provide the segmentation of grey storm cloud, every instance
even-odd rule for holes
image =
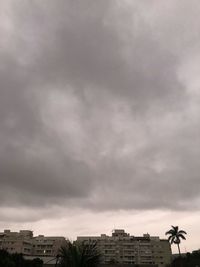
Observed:
[[[181,67],[193,53],[187,40],[197,39],[196,34],[192,35],[191,31],[195,24],[192,18],[192,9],[186,8],[180,14],[180,5],[176,0],[164,9],[158,5],[158,16],[154,16],[156,2],[149,6],[147,1],[134,2],[107,1],[50,1],[2,1],[0,55],[0,120],[1,124],[0,139],[0,206],[44,206],[57,204],[102,210],[123,209],[181,209],[189,207],[192,202],[194,208],[198,208],[199,185],[199,146],[200,141],[199,104],[197,96],[190,92],[184,80],[180,78]],[[175,13],[170,20],[165,20],[167,8]],[[187,13],[189,24],[181,26]],[[182,29],[184,38],[176,37]],[[187,2],[183,1],[182,7],[188,6]],[[195,1],[190,1],[195,3],[200,9],[200,4]],[[176,14],[180,15],[176,23]]]

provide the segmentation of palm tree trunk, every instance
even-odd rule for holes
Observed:
[[[178,245],[179,256],[181,256],[180,247],[178,242],[177,247]]]
[[[180,258],[179,266],[182,267],[183,267],[182,258],[181,257],[180,246],[178,242],[177,247],[178,245],[179,257],[180,257],[179,260]]]

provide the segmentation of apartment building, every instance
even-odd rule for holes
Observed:
[[[10,253],[21,253],[25,255],[31,255],[32,251],[32,244],[33,232],[28,230],[20,230],[20,232],[12,232],[9,230],[4,230],[4,232],[2,233],[0,233],[0,249],[2,249],[6,250]]]
[[[21,230],[18,232],[12,232],[9,230],[4,230],[4,232],[0,234],[0,249],[4,249],[8,251],[10,253],[21,253],[26,256],[45,257],[54,257],[59,253],[59,249],[66,244],[67,240],[63,237],[48,237],[41,235],[35,237],[33,236],[33,232],[28,230]]]
[[[158,237],[152,237],[148,234],[143,234],[145,235],[139,237],[131,235],[120,229],[118,229],[113,231],[112,236],[110,236],[103,234],[100,236],[81,236],[77,237],[77,242],[87,242],[92,241],[96,242],[99,250],[102,256],[102,264],[110,264],[112,263],[127,264],[156,265],[159,267],[163,267],[168,265],[171,261],[171,248],[169,243],[167,240],[161,239]]]
[[[32,242],[33,249],[32,250],[32,255],[42,256],[46,256],[50,257],[52,256],[54,257],[59,254],[59,250],[62,246],[66,245],[67,240],[63,237],[46,237],[42,235],[38,235],[40,236],[35,237]]]

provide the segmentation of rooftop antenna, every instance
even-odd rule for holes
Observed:
[[[116,229],[116,226],[114,222],[114,228],[112,229],[112,233],[114,233]]]

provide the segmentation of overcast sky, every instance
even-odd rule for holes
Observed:
[[[154,0],[37,0],[27,1],[1,0],[0,5],[0,174],[0,231],[8,228],[12,230],[31,229],[36,234],[57,235],[74,238],[78,235],[111,234],[112,228],[123,228],[134,235],[141,235],[146,232],[163,237],[171,225],[178,225],[188,232],[188,240],[183,243],[182,250],[199,249],[200,223],[200,76],[200,0],[170,0],[166,1]]]

